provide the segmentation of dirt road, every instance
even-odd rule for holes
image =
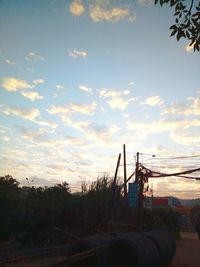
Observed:
[[[177,241],[177,249],[175,257],[173,263],[171,267],[200,267],[200,241],[196,233],[181,233],[181,240]]]
[[[181,233],[181,240],[177,241],[177,250],[171,267],[200,267],[200,241],[196,233]],[[3,266],[8,267],[34,267],[43,266],[47,264],[47,263],[51,263],[55,262],[59,259],[61,259],[64,257],[54,257],[56,258],[51,257],[53,258],[34,259],[36,260],[21,262],[19,263],[7,264]]]

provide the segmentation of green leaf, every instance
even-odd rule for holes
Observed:
[[[177,27],[174,23],[174,25],[173,25],[168,29],[177,29]]]
[[[170,36],[172,36],[176,34],[177,30],[178,29],[176,29],[172,31]]]
[[[188,39],[190,39],[190,35],[189,31],[186,31],[186,35]]]
[[[184,38],[184,32],[180,29],[179,28],[177,35],[177,41],[179,41],[183,36]]]

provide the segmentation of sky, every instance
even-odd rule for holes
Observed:
[[[173,10],[168,7],[155,6],[151,0],[41,0],[0,0],[0,7],[0,171],[0,176],[10,174],[22,184],[28,183],[35,186],[48,186],[67,181],[73,190],[78,190],[82,181],[92,181],[105,174],[110,177],[114,175],[118,154],[122,152],[123,144],[126,144],[128,177],[134,172],[136,152],[140,152],[140,162],[150,169],[170,173],[199,167],[200,157],[200,55],[189,47],[186,40],[176,41],[170,34],[169,28],[173,23]],[[149,183],[155,195],[171,195],[187,198],[200,197],[200,181],[182,178],[170,177],[172,178],[151,179]],[[121,162],[119,178],[123,179],[123,167]]]

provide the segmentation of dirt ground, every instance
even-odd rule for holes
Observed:
[[[177,241],[177,249],[176,254],[174,258],[173,263],[171,267],[200,267],[200,241],[196,233],[181,233],[181,240]]]
[[[200,267],[200,241],[196,233],[181,233],[181,240],[177,241],[177,250],[172,264],[171,267]],[[57,257],[55,258],[49,258],[39,259],[31,261],[32,262],[28,261],[12,264],[7,264],[3,266],[7,267],[37,267],[46,265],[47,263],[51,263],[55,262],[59,259],[63,259],[65,257]]]

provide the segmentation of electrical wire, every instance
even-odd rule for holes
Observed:
[[[146,168],[142,165],[142,168],[145,169],[150,172],[151,175],[149,177],[155,178],[155,177],[159,178],[157,177],[166,177],[173,176],[177,176],[185,174],[189,174],[195,172],[200,171],[200,168],[198,168],[194,169],[181,172],[178,172],[169,174],[163,173],[152,171]],[[155,174],[157,175],[154,175]]]
[[[184,156],[170,157],[159,157],[155,156],[155,159],[163,159],[167,160],[172,159],[183,159],[194,158],[198,158],[199,157],[200,159],[200,155],[192,155],[190,156]]]

